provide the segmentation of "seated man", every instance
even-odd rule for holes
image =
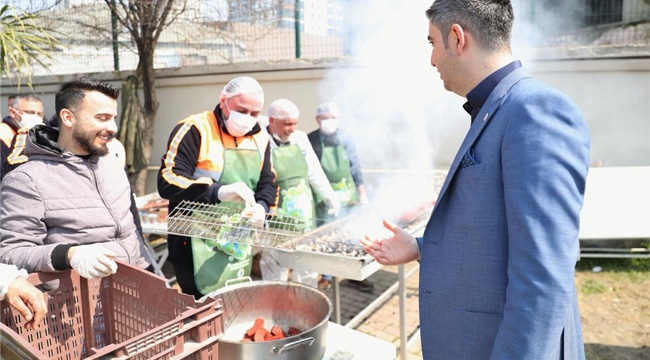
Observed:
[[[0,262],[13,264],[30,272],[51,272],[72,268],[85,278],[103,277],[114,273],[117,268],[115,258],[143,268],[151,267],[144,257],[146,251],[130,212],[131,196],[130,186],[126,174],[118,162],[105,156],[108,152],[107,143],[115,136],[116,125],[118,89],[109,84],[90,79],[79,79],[65,83],[55,96],[56,110],[59,121],[59,130],[45,126],[37,126],[28,131],[21,129],[14,142],[14,147],[7,160],[10,165],[22,164],[4,176],[0,188],[1,205],[0,210]]]

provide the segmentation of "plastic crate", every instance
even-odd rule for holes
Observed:
[[[65,360],[88,359],[185,359],[218,360],[218,341],[224,334],[222,300],[207,299],[204,303],[195,302],[194,297],[166,287],[164,278],[119,261],[117,273],[101,279],[88,280],[79,276],[77,272],[70,270],[59,273],[34,273],[28,278],[33,284],[53,289],[45,291],[48,311],[42,323],[35,329],[25,329],[23,317],[3,301],[1,305],[1,359],[48,359]]]

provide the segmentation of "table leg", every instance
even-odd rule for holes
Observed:
[[[406,286],[405,265],[398,265],[399,283],[399,316],[400,338],[400,351],[401,355],[400,360],[407,360],[407,342],[408,340],[406,332]]]
[[[339,278],[333,275],[332,280],[333,299],[334,301],[333,308],[334,322],[337,324],[341,324],[340,301],[340,289]]]

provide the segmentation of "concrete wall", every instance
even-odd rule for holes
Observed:
[[[592,164],[606,166],[650,166],[650,58],[639,59],[574,60],[529,62],[524,63],[536,77],[560,89],[575,101],[587,120],[592,134]],[[308,132],[317,128],[314,113],[319,103],[333,99],[340,99],[346,89],[330,85],[339,83],[351,88],[355,84],[345,81],[354,73],[362,70],[349,63],[325,62],[317,65],[306,63],[270,64],[244,64],[222,67],[163,70],[158,72],[157,92],[160,103],[151,162],[152,168],[146,190],[155,192],[155,172],[165,148],[169,134],[176,122],[188,115],[213,108],[217,103],[220,90],[233,76],[248,75],[259,80],[265,91],[264,113],[273,100],[284,97],[294,101],[302,111],[299,129]],[[469,124],[468,117],[460,106],[464,99],[445,92],[439,83],[431,81],[434,90],[418,88],[423,92],[435,94],[439,113],[434,116],[427,113],[422,120],[426,122],[444,121],[446,125],[425,129],[425,151],[435,152],[433,159],[421,166],[433,168],[445,168],[449,166]],[[386,104],[406,104],[403,109],[417,107],[403,98],[403,88],[409,86],[410,79],[406,78],[403,85],[388,87],[389,97],[385,100],[379,97],[364,110],[367,120],[355,113],[358,122],[349,124],[356,134],[369,133],[377,140],[403,130],[403,125],[412,123],[413,119],[401,120],[388,126],[372,122],[372,108],[385,110]],[[375,158],[385,159],[394,155],[398,163],[388,166],[393,169],[410,168],[399,155],[401,147],[387,141],[385,147],[390,147],[385,156],[376,142],[367,147],[365,139],[360,138],[359,151],[363,167],[369,174],[381,167]],[[34,90],[42,97],[48,116],[54,112],[54,95],[60,83],[72,78],[71,76],[34,78]],[[125,74],[89,74],[119,86]],[[6,104],[7,94],[17,92],[10,84],[3,83],[0,88],[2,103]],[[364,98],[362,93],[342,107],[353,112],[356,99]],[[433,71],[421,76],[437,78],[437,74]],[[381,79],[377,79],[376,87],[382,87]],[[30,90],[23,86],[19,91],[26,92]],[[3,117],[7,111],[3,104],[2,108]],[[427,130],[436,133],[429,136]]]

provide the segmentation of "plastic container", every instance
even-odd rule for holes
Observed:
[[[34,330],[24,328],[22,316],[3,301],[1,305],[1,349],[2,359],[48,359],[65,360],[88,359],[185,359],[218,360],[218,343],[224,332],[222,300],[207,299],[203,302],[196,302],[193,297],[168,288],[163,278],[119,261],[117,273],[106,278],[90,280],[80,277],[76,271],[69,270],[59,273],[37,273],[30,275],[29,281],[45,289],[48,311],[42,323]]]

